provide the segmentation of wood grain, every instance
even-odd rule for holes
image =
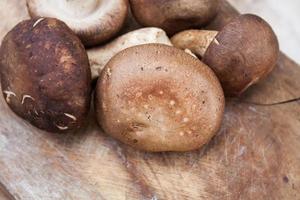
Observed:
[[[300,140],[300,102],[296,101],[274,105],[256,105],[275,103],[295,98],[300,96],[300,68],[285,56],[281,54],[278,64],[272,75],[259,84],[253,87],[240,99],[228,99],[225,116],[221,130],[210,143],[197,151],[182,153],[145,153],[131,148],[116,141],[103,133],[94,120],[94,115],[91,111],[87,126],[76,132],[65,134],[46,133],[33,127],[10,111],[3,98],[0,98],[0,182],[14,199],[119,199],[177,199],[182,200],[189,199],[273,199],[300,199],[300,156],[299,152]],[[0,4],[0,15],[4,20],[0,21],[0,35],[4,35],[12,24],[21,18],[17,13],[23,14],[26,19],[26,7],[17,7],[21,2],[17,0],[2,0]],[[238,13],[227,3],[222,0],[222,9],[219,16],[209,27],[217,30]],[[2,26],[5,20],[12,20],[7,26]]]
[[[3,185],[2,186],[0,182],[0,200],[9,200],[14,199],[12,195],[7,191]]]

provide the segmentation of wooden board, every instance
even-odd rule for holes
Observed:
[[[219,199],[273,199],[300,199],[300,101],[283,102],[300,96],[300,67],[281,53],[276,69],[269,78],[252,88],[240,99],[228,99],[222,128],[209,144],[196,151],[184,153],[146,153],[138,151],[120,143],[103,133],[95,123],[93,111],[90,115],[88,125],[77,132],[65,134],[56,134],[44,132],[35,128],[15,115],[8,107],[1,96],[0,101],[0,184],[13,199],[106,199],[111,200],[118,199],[176,199],[180,200]],[[15,24],[10,23],[6,24],[5,19],[14,22],[26,17],[26,11],[23,1],[13,0],[0,0],[0,36],[4,35],[7,30]],[[217,30],[238,13],[227,3],[222,0],[222,10],[214,22],[208,26]]]

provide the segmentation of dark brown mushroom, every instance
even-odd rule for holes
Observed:
[[[82,126],[89,111],[91,84],[91,74],[87,54],[79,38],[62,22],[58,20],[50,18],[38,18],[24,21],[15,26],[5,37],[2,43],[0,50],[1,85],[3,94],[8,105],[19,116],[30,122],[37,127],[48,131],[55,132],[64,131],[78,128]]]
[[[33,17],[53,17],[61,20],[65,22],[79,37],[85,45],[89,46],[94,45],[105,42],[110,39],[118,33],[122,27],[125,21],[127,15],[128,9],[128,4],[127,0],[83,0],[71,0],[73,1],[65,0],[27,0],[27,5],[29,13]]]
[[[202,26],[209,22],[216,16],[218,9],[219,4],[219,0],[159,0],[161,1],[153,0],[130,0],[130,3],[133,14],[138,22],[142,25],[147,26],[152,26],[161,28],[171,35],[177,32],[190,28]]]
[[[181,50],[170,46],[159,44],[146,44],[125,49],[112,58],[102,71],[97,83],[95,103],[97,120],[105,132],[125,143],[142,150],[151,151],[186,151],[199,148],[210,140],[220,128],[224,110],[224,96],[219,81],[210,68],[197,59]]]
[[[205,63],[212,68],[220,80],[226,95],[231,96],[240,95],[250,86],[267,76],[273,69],[278,59],[279,51],[279,47],[277,37],[268,23],[261,18],[257,16],[249,14],[245,14],[234,19],[219,32],[213,31],[191,30],[184,31],[177,34],[171,39],[172,43],[177,47],[183,49],[189,49],[198,56],[202,58],[204,63]]]

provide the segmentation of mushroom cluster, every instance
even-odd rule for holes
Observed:
[[[233,19],[219,31],[201,29],[218,15],[219,0],[161,0],[88,0],[84,1],[74,0],[27,0],[27,6],[32,19],[21,22],[12,29],[3,39],[0,49],[1,89],[7,103],[14,112],[38,128],[51,132],[63,132],[80,128],[85,124],[90,106],[90,100],[94,99],[96,119],[100,127],[109,135],[137,149],[154,152],[169,151],[187,151],[199,148],[208,142],[218,131],[221,126],[225,107],[225,96],[240,96],[247,88],[265,78],[273,69],[278,59],[279,49],[277,37],[268,23],[258,16],[250,14],[241,15]],[[134,21],[134,30],[129,30],[123,25],[127,21]],[[91,99],[92,81],[96,84],[95,97]]]

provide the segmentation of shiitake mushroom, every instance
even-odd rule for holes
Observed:
[[[162,28],[168,35],[172,35],[180,31],[190,28],[200,27],[206,24],[212,20],[216,16],[219,6],[219,0],[155,0],[129,0],[133,15],[135,18],[141,25],[146,26],[150,26]]]
[[[239,96],[249,87],[267,76],[274,68],[279,56],[279,44],[276,36],[270,25],[264,20],[258,16],[250,14],[245,14],[233,19],[219,31],[195,30],[188,30],[178,33],[171,38],[172,43],[177,47],[183,49],[190,49],[193,53],[202,58],[203,62],[212,68],[218,77],[227,96]]]
[[[51,18],[35,18],[37,19],[25,20],[17,25],[5,36],[0,49],[0,68],[2,92],[9,107],[18,115],[39,128],[47,131],[56,132],[64,131],[79,128],[83,123],[89,110],[91,85],[91,73],[89,65],[88,57],[83,45],[77,36],[61,21]]]
[[[115,36],[119,32],[123,25],[125,21],[128,11],[128,4],[127,0],[83,0],[35,0],[26,0],[29,13],[32,17],[51,17],[56,18],[66,23],[79,37],[82,41],[84,45],[89,46],[97,45],[97,44],[105,42]]]
[[[142,150],[157,152],[162,151],[186,151],[196,149],[207,143],[213,137],[220,127],[224,110],[224,97],[222,89],[218,80],[212,70],[198,59],[176,48],[161,44],[146,44],[128,48],[120,52],[111,59],[102,71],[97,83],[95,94],[95,108],[97,120],[106,133],[129,145]]]

